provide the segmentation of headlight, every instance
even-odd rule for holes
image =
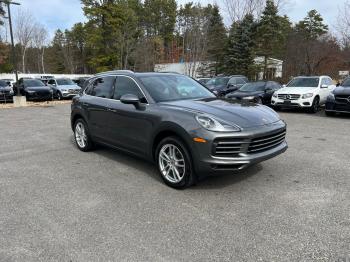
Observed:
[[[247,97],[243,97],[244,100],[253,100],[256,98],[253,96],[249,96]]]
[[[13,95],[14,93],[15,92],[11,89],[9,93],[11,94],[9,95]]]
[[[335,100],[335,98],[334,93],[330,93],[328,97],[329,100]]]
[[[215,119],[211,116],[205,115],[197,115],[196,118],[197,122],[204,128],[210,131],[219,132],[238,132],[241,130],[236,126],[234,126],[224,122],[225,121]]]
[[[30,94],[34,94],[36,92],[34,91],[26,91]]]
[[[273,94],[274,99],[275,98],[279,97],[278,96],[276,92],[274,93]]]
[[[67,92],[67,89],[61,89],[62,92]]]
[[[314,94],[312,93],[307,93],[302,95],[302,99],[310,98],[313,97]]]

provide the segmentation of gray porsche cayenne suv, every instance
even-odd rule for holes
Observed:
[[[223,173],[232,173],[244,169],[253,164],[269,159],[282,153],[287,150],[286,135],[286,125],[273,110],[268,107],[247,102],[242,103],[220,99],[203,86],[187,76],[168,73],[134,73],[130,71],[112,71],[99,74],[89,80],[84,91],[73,99],[71,114],[71,123],[76,143],[81,152],[90,150],[97,144],[107,145],[144,158],[156,163],[160,174],[167,185],[176,188],[186,188],[205,176]]]

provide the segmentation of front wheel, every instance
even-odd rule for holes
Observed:
[[[195,177],[189,152],[182,141],[176,137],[167,137],[161,141],[157,147],[156,154],[156,160],[159,171],[162,178],[167,185],[174,188],[181,189],[186,188],[192,185],[195,181]]]
[[[74,129],[74,136],[76,144],[79,149],[80,150],[86,152],[92,149],[93,147],[93,141],[91,140],[87,125],[84,120],[80,119],[79,119],[75,122]]]
[[[257,97],[255,103],[258,104],[263,104],[262,100],[259,96],[258,99]]]
[[[57,91],[56,96],[58,100],[62,100],[63,98],[62,93],[61,95],[60,91]]]
[[[319,103],[320,101],[318,97],[315,97],[313,101],[312,105],[310,109],[310,113],[317,113],[319,109]]]
[[[334,116],[335,114],[335,112],[329,111],[325,111],[325,114],[328,116]]]

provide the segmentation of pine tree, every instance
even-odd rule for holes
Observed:
[[[285,48],[288,35],[291,29],[291,25],[287,16],[282,17],[278,15],[278,9],[273,0],[266,0],[266,6],[264,10],[260,21],[257,27],[257,54],[264,57],[264,65],[263,76],[265,80],[267,78],[268,58],[271,57],[277,58],[281,58],[283,52]]]
[[[306,17],[296,25],[296,30],[300,33],[304,34],[305,37],[309,40],[314,40],[328,32],[328,26],[323,23],[323,19],[319,13],[315,10],[310,10],[312,11],[309,11]]]
[[[211,11],[211,15],[209,21],[207,37],[208,41],[207,60],[213,62],[210,67],[211,74],[217,75],[223,71],[223,67],[224,63],[223,61],[224,57],[224,52],[226,45],[227,39],[226,30],[223,21],[223,19],[220,13],[218,5],[214,5]]]
[[[253,15],[247,14],[241,22],[235,22],[231,27],[228,41],[226,59],[226,67],[225,72],[228,74],[243,74],[249,78],[253,78],[255,73],[254,59],[255,55],[254,46],[254,38],[256,26]]]

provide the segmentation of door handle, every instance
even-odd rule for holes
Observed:
[[[108,108],[107,111],[115,113],[117,113],[117,110],[115,109]]]

